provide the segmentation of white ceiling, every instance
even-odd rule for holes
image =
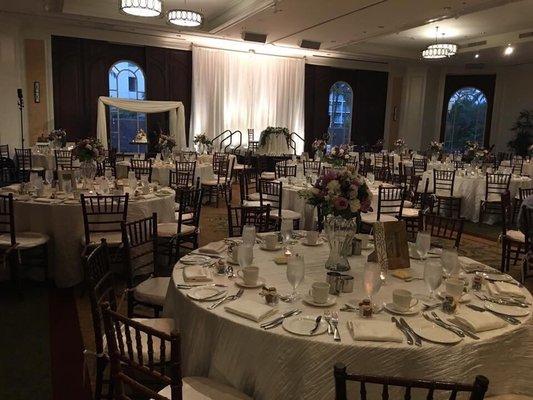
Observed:
[[[29,15],[45,15],[50,17],[95,23],[104,22],[116,27],[135,27],[136,31],[155,29],[166,34],[181,33],[187,40],[216,38],[231,39],[233,43],[242,42],[242,33],[246,31],[267,34],[267,43],[274,47],[286,49],[297,48],[303,39],[322,42],[321,51],[324,55],[381,60],[393,60],[420,61],[420,51],[435,40],[435,27],[439,26],[439,39],[453,42],[460,46],[459,54],[445,63],[458,64],[469,62],[481,62],[491,64],[521,63],[533,61],[533,36],[519,39],[517,34],[533,31],[533,0],[239,0],[163,0],[165,10],[182,7],[203,12],[206,21],[200,29],[188,32],[180,31],[166,23],[164,18],[147,19],[123,15],[118,10],[118,0],[20,0],[16,2],[2,2],[0,10]],[[502,49],[508,42],[516,46],[516,52],[510,57],[502,57]],[[468,43],[486,41],[485,44],[464,48]],[[472,58],[475,53],[481,56],[477,59]],[[58,13],[45,11],[57,9]]]

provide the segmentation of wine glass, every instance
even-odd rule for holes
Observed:
[[[451,249],[443,249],[441,257],[441,263],[445,277],[448,278],[452,275],[458,272],[459,266],[458,255],[457,250],[455,247]]]
[[[375,181],[375,177],[374,174],[369,172],[368,174],[367,172],[367,179],[371,186],[372,185],[373,185]]]
[[[434,292],[442,283],[442,276],[443,270],[441,264],[436,262],[426,262],[424,269],[424,281],[429,289],[430,293],[427,299],[432,301],[435,299]]]
[[[305,272],[305,265],[303,256],[293,255],[288,258],[286,271],[287,279],[293,290],[289,298],[289,302],[292,302],[298,299],[299,295],[297,291],[298,286],[300,285],[304,278]]]
[[[253,260],[253,246],[251,246],[243,244],[238,247],[238,258],[239,266],[242,268],[240,269],[245,268],[251,265]]]
[[[53,181],[53,171],[51,170],[46,170],[45,173],[45,182],[49,185],[51,185]]]
[[[419,255],[422,260],[425,260],[430,249],[431,241],[431,236],[429,232],[419,231],[417,234],[416,245],[417,251]]]
[[[366,294],[374,308],[373,302],[373,297],[380,289],[383,281],[381,276],[382,272],[381,266],[377,263],[366,262],[363,274],[363,287]]]
[[[242,236],[243,244],[246,245],[253,246],[255,243],[256,233],[256,229],[255,225],[251,224],[246,224],[243,228],[242,232]]]
[[[282,219],[281,226],[281,232],[283,244],[284,243],[286,254],[288,250],[288,246],[292,238],[293,225],[293,221],[289,219]]]

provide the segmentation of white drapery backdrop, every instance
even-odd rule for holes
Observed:
[[[112,106],[132,112],[151,113],[169,112],[169,134],[176,139],[176,147],[180,149],[186,146],[185,117],[184,108],[182,102],[172,101],[154,101],[132,100],[120,99],[100,96],[98,100],[97,129],[97,137],[106,149],[107,148],[108,140],[106,115],[105,110],[105,106]]]
[[[247,145],[247,130],[252,127],[255,131],[255,140],[259,140],[260,133],[268,126],[276,126],[287,127],[290,132],[295,132],[304,138],[304,92],[305,60],[301,59],[245,53],[204,48],[194,46],[193,51],[192,114],[190,134],[191,138],[204,132],[211,138],[228,129],[232,131],[239,130],[243,133],[243,144]],[[297,143],[297,152],[301,153],[304,144],[298,138]]]

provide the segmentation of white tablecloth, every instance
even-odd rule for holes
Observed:
[[[152,182],[158,182],[163,186],[168,186],[169,182],[169,171],[174,169],[174,164],[164,163],[158,163],[153,166],[152,173]],[[198,177],[202,180],[213,178],[213,168],[212,163],[198,163],[197,161],[195,172],[195,178]],[[128,161],[116,162],[116,168],[117,178],[127,178],[129,163]]]
[[[523,324],[480,333],[480,341],[467,338],[453,347],[424,341],[421,348],[402,343],[353,342],[345,325],[348,320],[360,320],[354,313],[340,312],[339,328],[342,342],[334,342],[332,336],[325,334],[311,338],[294,336],[280,327],[265,331],[256,323],[229,313],[221,306],[211,311],[206,308],[210,303],[194,302],[186,296],[187,292],[176,289],[174,284],[184,282],[179,264],[174,271],[165,302],[164,315],[175,319],[180,328],[182,344],[182,368],[184,376],[202,375],[230,384],[257,400],[292,399],[334,399],[333,365],[337,362],[344,362],[352,373],[387,375],[470,382],[480,373],[490,379],[489,394],[514,392],[530,395],[533,378],[530,355],[533,350],[533,336],[531,317],[522,318]],[[326,276],[324,265],[328,255],[328,246],[309,247],[297,244],[293,250],[304,256],[306,265],[305,280],[298,289],[300,293],[307,293],[311,284],[316,281],[324,281]],[[268,286],[275,286],[281,294],[290,292],[285,266],[275,264],[272,260],[282,252],[263,252],[255,246],[253,263],[260,268],[260,274]],[[359,301],[363,296],[361,280],[366,253],[349,258],[352,269],[349,274],[355,277],[355,293],[343,294],[329,310],[338,310],[347,301]],[[416,293],[428,293],[424,281],[417,280],[407,283],[389,276],[388,281],[374,299],[378,303],[391,301],[393,289],[404,288]],[[299,301],[293,304],[280,303],[278,314],[290,309],[301,308],[304,315],[318,316],[326,309],[311,307]],[[242,298],[262,303],[262,297],[258,296],[259,289],[246,289]],[[239,288],[225,277],[215,276],[216,282],[229,284],[229,293],[235,293]],[[414,274],[422,276],[422,263],[411,261]],[[391,316],[384,311],[375,315],[374,319],[388,321]],[[404,317],[408,322],[421,316]],[[531,294],[525,293],[530,301]]]
[[[264,146],[260,146],[255,153],[262,155],[284,155],[291,154],[286,138],[284,134],[270,134],[266,137]]]
[[[43,233],[49,235],[51,239],[49,250],[50,254],[49,263],[49,271],[58,287],[70,287],[82,282],[83,278],[80,255],[82,251],[82,237],[84,233],[83,217],[81,204],[53,204],[30,201],[14,201],[15,226],[17,231],[29,231]],[[154,211],[158,214],[158,222],[174,222],[174,194],[166,196],[142,200],[130,200],[128,207],[128,220],[132,221],[151,216]]]
[[[523,163],[522,174],[522,175],[526,175],[530,177],[533,177],[533,163],[529,161]],[[504,160],[501,162],[501,166],[504,167],[508,167],[511,165],[510,164],[509,160]]]

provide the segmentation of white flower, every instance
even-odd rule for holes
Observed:
[[[333,194],[334,193],[338,192],[340,189],[340,185],[338,181],[339,180],[333,180],[329,182],[327,186],[328,192]]]
[[[351,199],[349,203],[350,209],[352,212],[356,212],[360,209],[361,205],[360,201],[356,198],[357,199]]]

